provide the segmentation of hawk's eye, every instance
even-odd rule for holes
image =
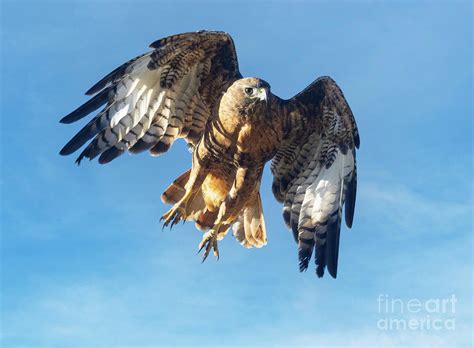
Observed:
[[[244,90],[247,95],[250,96],[254,93],[253,92],[254,89],[250,87],[246,87]]]

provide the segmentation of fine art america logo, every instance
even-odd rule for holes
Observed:
[[[379,317],[377,321],[377,328],[381,330],[408,330],[412,331],[421,330],[455,330],[455,316],[457,299],[454,294],[446,298],[432,298],[423,300],[416,298],[406,299],[394,298],[386,294],[380,294],[377,299],[378,311]]]

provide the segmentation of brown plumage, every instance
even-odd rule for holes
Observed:
[[[88,102],[63,118],[60,122],[69,123],[79,120],[100,107],[106,105],[61,151],[61,155],[70,155],[92,139],[77,159],[78,165],[84,157],[91,159],[99,156],[99,163],[107,163],[127,151],[135,154],[148,149],[153,156],[165,153],[177,138],[184,138],[193,149],[192,167],[176,179],[163,193],[162,201],[174,205],[163,217],[164,225],[173,225],[182,220],[193,220],[204,233],[199,249],[204,249],[204,260],[211,251],[218,257],[218,242],[231,228],[237,240],[245,247],[260,247],[268,243],[259,189],[265,163],[272,159],[271,169],[274,179],[272,188],[276,199],[284,203],[283,215],[297,242],[301,271],[306,270],[314,249],[318,276],[322,276],[326,266],[331,276],[336,277],[342,207],[345,203],[345,223],[351,228],[354,212],[356,185],[355,150],[359,145],[357,128],[351,111],[341,91],[334,81],[328,77],[319,78],[299,94],[288,100],[283,100],[272,94],[268,83],[258,78],[242,78],[238,68],[236,53],[231,36],[222,32],[201,31],[176,35],[156,41],[151,46],[153,50],[122,65],[93,86],[86,94],[96,95]]]

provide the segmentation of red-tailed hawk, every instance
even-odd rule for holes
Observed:
[[[330,77],[320,77],[292,99],[284,100],[272,94],[268,83],[258,78],[241,78],[234,45],[229,33],[202,31],[175,35],[153,42],[150,46],[153,50],[129,61],[111,72],[85,93],[94,97],[60,120],[63,124],[75,122],[104,106],[60,151],[60,155],[69,155],[91,140],[76,160],[78,165],[84,157],[91,160],[99,156],[99,164],[107,163],[125,152],[138,153],[148,149],[153,156],[165,153],[177,138],[183,138],[193,148],[192,167],[176,179],[162,195],[162,200],[174,206],[162,217],[165,225],[172,225],[181,220],[194,220],[204,234],[199,250],[204,249],[204,260],[212,250],[218,258],[218,242],[231,228],[237,240],[245,247],[261,247],[268,243],[259,190],[265,162],[272,160],[273,192],[276,199],[283,203],[283,217],[298,244],[299,271],[306,270],[314,249],[317,275],[322,277],[325,267],[336,278],[342,209],[345,204],[345,220],[348,227],[352,225],[356,194],[356,169],[355,150],[360,144],[355,120],[341,90]]]

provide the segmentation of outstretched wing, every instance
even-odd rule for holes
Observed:
[[[298,245],[298,252],[300,264],[300,271],[306,270],[314,248],[316,252],[317,276],[322,277],[326,266],[333,277],[337,277],[337,268],[342,207],[345,205],[345,220],[348,227],[352,227],[356,193],[356,157],[355,149],[359,147],[359,137],[354,117],[340,89],[330,77],[321,77],[296,96],[285,102],[285,109],[288,129],[287,134],[272,162],[271,169],[274,176],[272,189],[276,199],[284,203],[283,213],[285,221],[292,230]]]
[[[100,155],[99,163],[108,163],[126,151],[133,153],[150,150],[151,154],[156,155],[166,152],[177,138],[183,138],[194,146],[201,137],[208,119],[214,115],[222,94],[232,82],[240,77],[235,49],[232,39],[228,33],[202,31],[175,35],[156,41],[149,46],[154,50],[137,57],[119,67],[106,76],[85,93],[93,96],[90,100],[63,118],[60,123],[71,123],[81,119],[104,105],[102,110],[79,131],[60,151],[60,155],[68,155],[79,149],[88,141],[92,139],[76,160],[78,165],[83,158],[93,159]]]

